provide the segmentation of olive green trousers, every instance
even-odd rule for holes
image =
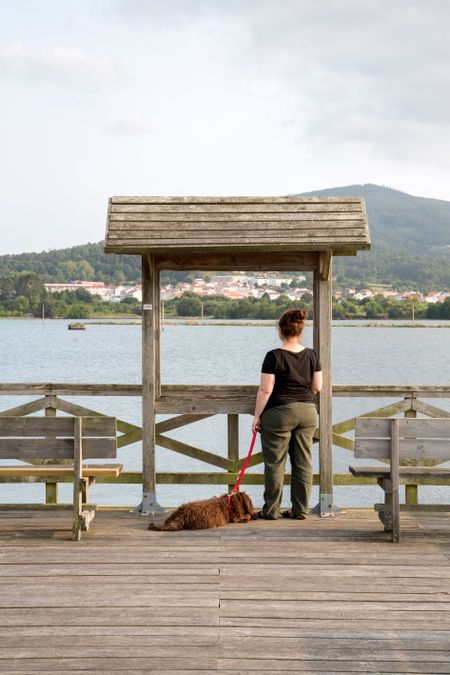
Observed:
[[[312,483],[312,462],[311,449],[318,418],[315,404],[295,402],[270,408],[264,411],[261,417],[261,435],[262,451],[265,464],[264,483],[265,487],[264,496],[263,516],[269,519],[275,519],[279,517],[283,492],[285,465],[288,452],[291,464],[291,492],[292,512],[294,516],[307,514],[309,510],[309,501]]]

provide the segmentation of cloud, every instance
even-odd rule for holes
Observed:
[[[113,81],[117,76],[119,70],[108,60],[93,56],[80,49],[70,49],[62,47],[57,47],[42,49],[33,49],[25,47],[21,43],[17,43],[0,48],[0,73],[27,81],[41,81],[53,83],[64,83],[71,82],[84,83],[90,85]]]
[[[112,134],[127,136],[138,135],[144,135],[154,133],[155,129],[154,125],[147,120],[139,119],[123,119],[116,122],[104,125],[104,130]]]
[[[396,157],[411,161],[428,161],[448,168],[450,160],[442,150],[450,141],[450,44],[447,33],[450,16],[450,3],[440,0],[378,0],[374,3],[351,0],[217,0],[175,0],[169,3],[163,0],[117,0],[115,12],[134,26],[135,30],[158,31],[162,28],[175,36],[194,31],[205,41],[199,40],[198,51],[204,50],[205,62],[214,62],[215,55],[226,45],[225,62],[221,60],[222,72],[235,73],[235,87],[241,82],[257,100],[262,81],[282,92],[293,103],[289,111],[280,111],[280,125],[284,112],[297,121],[296,139],[318,147],[352,145],[359,151],[375,151],[390,159]]]

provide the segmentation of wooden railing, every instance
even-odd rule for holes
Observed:
[[[156,413],[172,416],[156,423],[156,439],[157,445],[179,454],[202,461],[220,470],[208,472],[157,472],[156,479],[159,484],[215,484],[233,486],[244,461],[239,448],[239,415],[253,413],[256,391],[256,386],[231,386],[165,385],[156,403]],[[72,415],[99,415],[103,413],[69,401],[65,397],[142,397],[141,385],[92,384],[9,383],[0,385],[0,396],[37,396],[34,400],[0,412],[0,416],[11,415],[28,415],[43,411],[45,415],[54,416],[59,412]],[[333,397],[380,398],[398,399],[389,405],[362,412],[363,416],[388,417],[400,415],[415,417],[419,414],[431,417],[450,417],[449,411],[425,401],[423,399],[450,399],[450,387],[432,386],[337,385],[333,387]],[[182,428],[215,415],[227,415],[227,456],[223,456],[167,436],[167,432]],[[333,444],[352,453],[354,446],[353,437],[346,435],[354,431],[356,416],[333,423]],[[118,447],[123,448],[142,439],[142,426],[118,418]],[[28,476],[0,480],[4,482],[46,482],[46,503],[57,503],[57,488],[55,480]],[[142,472],[125,471],[119,477],[98,479],[99,483],[142,484]],[[335,473],[333,477],[334,485],[351,485],[374,484],[374,479],[354,477],[346,473]],[[247,485],[259,485],[263,483],[263,473],[246,472],[242,482]],[[409,504],[418,503],[417,485],[412,480],[406,487],[406,498]],[[421,481],[421,484],[439,485],[450,484],[450,479]],[[262,464],[262,453],[257,453],[251,457],[250,466]],[[313,483],[318,484],[320,478],[315,474]],[[286,476],[287,484],[291,476]]]

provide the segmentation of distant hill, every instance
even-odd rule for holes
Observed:
[[[450,201],[439,200],[414,196],[397,190],[372,184],[365,184],[340,187],[305,193],[303,195],[332,196],[360,196],[365,198],[372,243],[375,249],[387,250],[392,248],[415,255],[429,255],[450,258]]]
[[[338,285],[392,284],[400,288],[417,288],[423,291],[434,289],[450,289],[450,202],[413,196],[390,188],[369,184],[331,188],[302,194],[324,196],[361,196],[365,198],[372,243],[372,251],[359,253],[356,257],[336,257],[334,269]],[[140,256],[126,255],[105,255],[102,241],[63,249],[32,253],[0,256],[0,275],[10,275],[26,271],[37,273],[43,282],[63,282],[76,279],[85,280],[96,280],[117,284],[139,282],[141,265]],[[165,276],[173,281],[186,278],[188,273],[178,272]]]
[[[361,196],[365,199],[372,245],[371,251],[358,253],[356,257],[336,257],[334,268],[337,279],[341,284],[392,283],[399,288],[416,286],[419,290],[429,290],[433,288],[450,289],[450,202],[441,200],[413,196],[397,190],[372,184],[364,184],[332,188],[313,192],[301,193],[306,196]]]

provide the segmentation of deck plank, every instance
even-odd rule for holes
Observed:
[[[330,675],[349,673],[447,673],[450,660],[450,520],[446,514],[408,514],[402,517],[402,544],[393,547],[373,511],[357,510],[328,520],[312,517],[303,522],[285,521],[262,521],[201,532],[159,533],[147,531],[147,519],[134,517],[125,511],[99,511],[90,531],[78,545],[70,541],[70,524],[66,514],[43,512],[0,512],[0,673],[111,673],[129,675],[153,672],[163,675],[197,675],[216,672],[245,675],[268,673],[319,673]]]

